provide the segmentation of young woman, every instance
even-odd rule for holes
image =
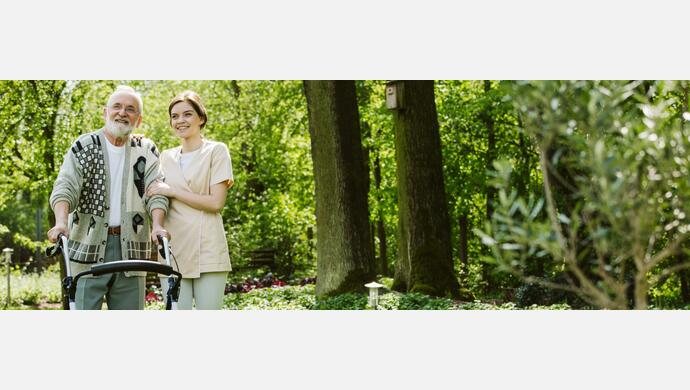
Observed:
[[[225,231],[220,213],[225,205],[227,191],[233,184],[232,164],[226,144],[207,140],[202,135],[202,130],[207,122],[207,114],[199,96],[191,91],[185,91],[173,99],[169,106],[170,125],[181,141],[181,146],[164,151],[159,158],[165,181],[150,185],[148,195],[162,194],[171,200],[165,224],[171,235],[172,266],[179,269],[183,276],[178,303],[179,309],[192,309],[195,303],[196,309],[221,309],[227,275],[231,268]],[[162,281],[165,292],[168,283]]]

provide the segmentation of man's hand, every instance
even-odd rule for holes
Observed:
[[[158,241],[158,235],[165,236],[169,241],[171,237],[168,231],[163,227],[165,218],[165,210],[157,208],[151,211],[152,221],[152,227],[151,238],[152,242],[157,243]]]
[[[60,233],[64,234],[68,239],[69,235],[69,230],[67,224],[68,218],[69,204],[65,201],[60,201],[55,204],[54,208],[54,212],[56,220],[55,226],[49,230],[47,234],[49,241],[53,243],[57,242]]]
[[[154,225],[152,230],[151,237],[152,242],[157,243],[158,241],[158,235],[162,236],[167,237],[169,241],[171,237],[169,232],[162,227],[158,225]]]
[[[64,224],[56,224],[54,227],[49,230],[47,234],[48,236],[49,241],[53,243],[57,242],[60,233],[64,234],[68,239],[69,235],[69,231],[68,227]]]

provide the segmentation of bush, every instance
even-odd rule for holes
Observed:
[[[22,308],[22,306],[36,306],[42,303],[57,303],[61,302],[61,283],[58,266],[52,266],[42,273],[22,273],[19,268],[12,269],[10,277],[10,291],[11,297],[10,306],[13,308]],[[0,304],[4,305],[6,301],[7,293],[6,273],[3,272],[0,282]]]
[[[516,303],[517,307],[526,307],[534,304],[543,305],[550,301],[551,291],[545,287],[534,283],[526,283],[517,288],[515,295]]]
[[[313,285],[307,285],[303,286],[290,286],[255,289],[245,293],[227,293],[224,299],[223,309],[238,310],[308,310],[313,308],[315,302]]]
[[[690,128],[686,124],[690,117],[683,107],[690,84],[682,82],[556,81],[537,81],[512,83],[511,98],[524,119],[524,132],[536,142],[544,193],[535,196],[518,193],[513,172],[515,164],[511,160],[494,161],[493,184],[498,189],[492,217],[483,230],[474,229],[490,252],[489,261],[496,262],[499,269],[529,282],[537,281],[544,285],[573,291],[590,306],[609,309],[648,308],[648,294],[667,276],[679,270],[679,263],[673,259],[690,236],[690,185],[687,178],[690,167]],[[538,290],[523,289],[523,298],[534,298]],[[551,279],[559,273],[568,273],[565,283]],[[537,263],[544,271],[534,274]]]
[[[452,308],[452,302],[450,299],[442,298],[437,298],[422,294],[416,293],[409,293],[402,296],[400,300],[399,310],[446,310]]]
[[[499,305],[489,303],[485,303],[478,301],[468,303],[464,303],[456,306],[455,309],[460,310],[522,310],[520,309],[529,310],[569,310],[572,308],[567,304],[556,304],[548,306],[543,306],[534,304],[523,308],[518,307],[515,303],[510,302]]]
[[[313,309],[318,310],[362,310],[367,308],[368,299],[366,295],[354,293],[347,293],[315,301],[317,302]]]
[[[453,303],[450,299],[444,298],[438,298],[418,293],[411,293],[405,294],[394,292],[383,294],[379,299],[378,310],[447,310],[453,308]]]

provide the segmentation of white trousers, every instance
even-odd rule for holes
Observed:
[[[217,310],[221,309],[223,302],[225,288],[228,272],[209,272],[200,274],[200,278],[183,278],[181,282],[179,297],[177,306],[179,310],[192,310],[194,306],[198,310]],[[161,277],[160,280],[164,298],[165,298],[168,288],[167,277]]]

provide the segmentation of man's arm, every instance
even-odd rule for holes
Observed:
[[[148,151],[147,156],[147,160],[145,176],[145,189],[148,189],[152,184],[158,180],[162,181],[163,177],[158,154],[155,144],[149,140],[150,146],[147,146]],[[144,199],[147,212],[153,217],[153,210],[158,209],[162,209],[164,213],[167,212],[169,205],[169,201],[167,197],[160,195],[149,196],[149,195],[145,193]]]
[[[78,201],[81,191],[83,180],[83,174],[81,165],[78,162],[71,147],[64,157],[63,162],[53,187],[49,201],[56,218],[55,226],[48,231],[48,237],[51,242],[56,242],[59,234],[62,233],[69,238],[68,221],[68,216],[69,212],[77,207]]]
[[[157,243],[159,235],[167,237],[169,239],[171,238],[169,232],[166,231],[164,227],[165,215],[165,210],[158,208],[152,210],[151,214],[152,218],[152,225],[151,240]]]
[[[48,237],[51,242],[55,243],[57,240],[60,233],[64,234],[67,237],[69,237],[68,222],[68,216],[69,206],[68,202],[64,201],[58,201],[54,206],[54,212],[56,219],[55,226],[48,231]]]

